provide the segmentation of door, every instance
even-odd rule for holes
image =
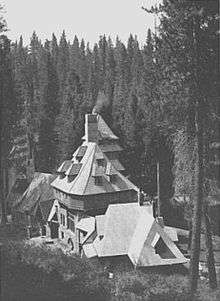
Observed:
[[[59,234],[59,230],[58,232],[59,228],[59,224],[58,222],[54,222],[52,221],[50,225],[51,233],[51,237],[52,239],[57,238],[58,238]]]

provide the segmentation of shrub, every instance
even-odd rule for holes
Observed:
[[[187,287],[188,281],[187,276],[177,275],[177,274],[173,276],[161,275],[158,273],[148,273],[142,274],[144,273],[134,271],[134,272],[125,273],[117,276],[115,280],[115,288],[114,295],[120,300],[124,300],[125,296],[135,300],[158,301],[163,301],[167,300],[172,301],[184,301],[189,300]]]
[[[21,243],[10,243],[3,248],[2,257],[3,261],[2,273],[3,277],[2,282],[3,300],[12,300],[16,301],[20,300],[24,301],[29,300],[54,300],[72,300],[74,296],[78,300],[109,300],[108,296],[110,291],[107,279],[101,275],[101,271],[95,268],[90,261],[81,258],[75,255],[68,256],[58,249],[52,250],[45,246],[37,246]]]
[[[113,279],[108,279],[106,272],[100,267],[93,265],[91,261],[75,255],[67,256],[59,249],[52,250],[46,246],[38,246],[27,244],[24,242],[10,242],[2,249],[2,282],[3,300],[17,301],[20,300],[24,301],[28,300],[41,301],[55,300],[70,301],[75,300],[79,301],[83,300],[88,301],[154,301],[190,301],[188,290],[188,276],[176,273],[171,274],[169,270],[168,273],[149,270],[145,271],[133,270],[129,272],[116,272]],[[195,301],[215,301],[220,300],[220,289],[213,291],[209,289],[207,280],[201,281]]]

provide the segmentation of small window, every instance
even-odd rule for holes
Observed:
[[[95,179],[95,185],[99,186],[102,185],[102,177],[100,176],[96,176]]]
[[[64,239],[64,232],[61,232],[61,238]]]
[[[97,159],[98,166],[100,166],[104,167],[105,165],[105,160],[103,159]]]
[[[113,174],[115,175],[111,175],[109,176],[109,180],[111,183],[115,183],[117,178],[117,175]]]
[[[60,215],[61,223],[64,227],[65,225],[65,215],[61,213]]]
[[[68,227],[71,231],[75,232],[75,224],[73,219],[69,217],[68,218]]]
[[[99,235],[99,239],[102,240],[104,237],[104,235]]]

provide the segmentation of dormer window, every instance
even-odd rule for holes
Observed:
[[[112,183],[115,183],[117,178],[117,173],[114,167],[111,163],[112,162],[108,162],[106,169],[106,174],[108,178],[108,181]]]
[[[108,175],[109,181],[109,182],[114,183],[116,182],[117,176],[116,174],[111,174],[113,175]]]
[[[100,186],[102,185],[102,177],[100,176],[96,176],[95,179],[95,185]]]
[[[105,162],[104,158],[99,159],[101,158],[97,159],[97,162],[98,166],[104,167],[105,166]]]

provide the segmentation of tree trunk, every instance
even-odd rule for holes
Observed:
[[[201,117],[201,109],[198,110],[197,131],[197,149],[198,161],[197,165],[196,178],[196,183],[194,201],[193,223],[192,232],[191,252],[190,265],[190,289],[193,296],[197,288],[199,272],[199,268],[200,246],[201,222],[202,214],[203,192],[203,180],[204,176],[203,155],[203,127]]]
[[[7,187],[6,189],[7,179],[6,172],[5,167],[4,169],[1,165],[2,170],[1,171],[1,188],[0,186],[1,192],[1,224],[6,224],[7,220],[6,205],[6,201],[5,203],[6,197],[6,191]]]
[[[195,176],[194,203],[193,217],[192,238],[191,247],[190,270],[189,278],[190,282],[190,289],[192,297],[193,297],[197,289],[199,273],[200,246],[201,226],[202,213],[203,203],[203,195],[204,173],[204,118],[205,114],[204,101],[204,96],[202,92],[201,81],[200,57],[201,49],[200,23],[200,19],[198,14],[192,17],[192,44],[194,55],[193,59],[193,63],[194,89],[193,98],[196,99],[195,106],[195,122],[197,154],[197,160]],[[195,2],[193,2],[193,7],[197,10],[197,6]]]
[[[210,288],[215,289],[217,286],[217,282],[215,266],[215,261],[214,257],[212,241],[212,237],[210,219],[208,213],[207,203],[205,201],[203,205],[203,210],[205,225],[205,232],[206,246],[206,250],[207,254],[206,254],[208,270],[209,278],[209,284]]]

